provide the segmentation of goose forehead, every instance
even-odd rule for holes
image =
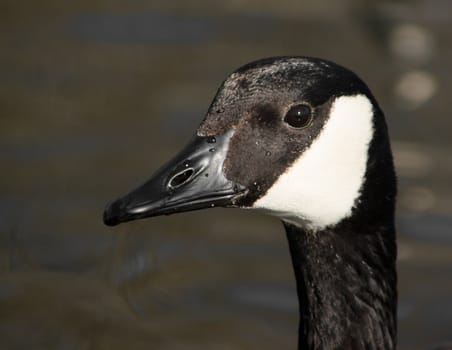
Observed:
[[[276,108],[284,108],[297,101],[310,100],[306,93],[310,91],[322,80],[323,65],[311,62],[306,59],[295,58],[276,61],[271,64],[237,71],[233,73],[224,81],[213,100],[203,121],[198,129],[198,135],[202,136],[223,133],[229,128],[235,127],[243,116],[259,104],[271,104]],[[331,96],[321,95],[320,99],[323,103]]]
[[[288,58],[284,59],[276,60],[272,63],[259,66],[245,66],[232,73],[224,82],[224,87],[236,87],[240,80],[240,79],[247,78],[251,81],[258,81],[264,78],[277,80],[276,79],[292,71],[303,72],[309,72],[311,73],[317,70],[321,70],[328,67],[327,62],[316,62],[303,58]]]
[[[241,95],[252,95],[256,93],[261,93],[266,91],[270,91],[274,94],[278,94],[282,89],[288,91],[296,84],[300,89],[299,80],[304,77],[303,85],[309,85],[309,79],[313,79],[321,72],[328,68],[327,62],[315,62],[302,58],[289,58],[274,61],[270,64],[254,67],[244,67],[232,73],[223,83],[217,98],[217,104],[226,103],[231,99],[236,99],[241,97]]]
[[[334,225],[352,214],[353,209],[359,199],[361,188],[364,182],[367,162],[369,145],[373,135],[373,106],[371,102],[365,95],[358,95],[337,97],[332,104],[329,118],[316,138],[309,147],[302,152],[285,170],[277,179],[264,195],[253,204],[253,208],[262,209],[293,223],[309,226],[314,229],[320,229],[330,225]]]

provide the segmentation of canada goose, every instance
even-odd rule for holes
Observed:
[[[145,184],[106,207],[103,221],[109,225],[152,216],[163,215],[217,206],[256,209],[281,218],[286,231],[297,283],[300,318],[298,348],[315,350],[336,349],[396,349],[396,313],[397,305],[396,246],[394,221],[396,189],[396,178],[384,115],[367,86],[352,72],[336,64],[321,59],[302,57],[277,57],[252,62],[236,70],[223,82],[194,138],[177,156],[158,171]]]

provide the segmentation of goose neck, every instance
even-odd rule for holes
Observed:
[[[396,310],[397,300],[395,263],[396,259],[395,231],[393,224],[362,228],[347,223],[338,227],[317,232],[307,231],[291,224],[284,223],[289,244],[296,279],[300,313],[299,336],[299,349],[308,350],[345,349],[350,350],[365,349],[394,350],[396,345]]]

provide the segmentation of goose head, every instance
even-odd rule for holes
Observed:
[[[383,114],[367,86],[351,71],[328,61],[303,57],[280,57],[256,61],[239,68],[222,83],[195,135],[187,146],[140,187],[108,205],[104,213],[104,222],[109,225],[147,217],[220,206],[259,210],[279,218],[284,222],[296,278],[300,312],[299,349],[394,349],[396,342],[396,311],[397,299],[395,262],[396,256],[394,213],[396,182],[388,134]]]
[[[383,115],[368,88],[354,73],[334,63],[319,59],[303,57],[278,57],[252,62],[236,70],[222,83],[194,137],[183,150],[159,170],[143,185],[108,205],[104,213],[104,222],[109,225],[147,217],[220,206],[256,209],[281,218],[284,222],[315,231],[336,225],[360,213],[361,219],[370,219],[377,213],[390,215],[393,210],[395,188],[391,154]]]

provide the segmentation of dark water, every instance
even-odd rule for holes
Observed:
[[[103,227],[101,216],[105,203],[143,181],[190,138],[221,81],[233,69],[259,57],[292,54],[326,57],[352,68],[367,81],[388,116],[399,176],[399,349],[425,349],[452,338],[452,191],[451,126],[449,97],[451,93],[451,4],[440,0],[401,2],[318,1],[214,4],[210,2],[151,2],[81,1],[70,4],[52,1],[22,2],[6,0],[0,6],[0,246],[0,349],[258,349],[295,348],[297,328],[297,303],[287,244],[279,221],[239,210],[218,209],[130,223],[116,228]]]

